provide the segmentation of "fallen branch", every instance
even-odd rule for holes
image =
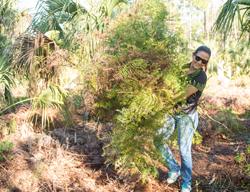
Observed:
[[[204,114],[207,115],[210,119],[219,124],[223,126],[229,131],[232,133],[233,133],[227,126],[220,122],[214,119],[206,113]]]
[[[8,161],[8,160],[4,154],[0,151],[0,153],[5,160]]]
[[[116,93],[123,94],[153,94],[151,93],[144,93],[130,92],[118,92]]]
[[[214,173],[212,176],[212,178],[208,184],[210,185],[214,182],[217,177],[216,178]]]
[[[213,121],[223,126],[229,131],[232,133],[234,132],[230,130],[227,126],[220,122],[214,119],[209,115],[208,115],[206,110],[204,108],[204,104],[202,109],[205,111],[205,115],[206,115]],[[200,102],[200,104],[201,104],[201,103]]]
[[[102,163],[85,163],[83,164],[77,165],[63,168],[65,169],[72,168],[76,168],[81,166],[95,164],[104,164]]]

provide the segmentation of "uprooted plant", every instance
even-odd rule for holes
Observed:
[[[110,23],[107,32],[99,35],[100,40],[92,60],[93,64],[92,68],[85,77],[86,81],[85,88],[90,90],[95,101],[95,114],[105,121],[114,121],[116,125],[110,138],[110,143],[104,148],[107,158],[107,162],[112,163],[121,171],[123,170],[131,173],[140,172],[142,180],[147,180],[150,175],[157,176],[158,172],[155,166],[155,163],[159,156],[154,147],[152,141],[156,132],[162,125],[166,114],[170,114],[171,110],[178,101],[178,97],[182,94],[185,86],[183,82],[184,76],[180,72],[184,70],[182,66],[185,60],[181,47],[182,42],[177,33],[169,30],[167,23],[168,12],[162,3],[153,0],[141,3],[131,10],[116,17],[114,21]]]

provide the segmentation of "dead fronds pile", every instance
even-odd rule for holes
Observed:
[[[84,127],[78,127],[74,129],[57,129],[52,132],[53,137],[48,135],[31,133],[32,131],[27,132],[30,134],[24,135],[20,132],[4,137],[14,144],[12,150],[5,154],[6,157],[11,156],[11,160],[7,159],[0,163],[1,168],[0,171],[0,190],[5,190],[10,185],[10,190],[29,191],[40,191],[44,192],[49,191],[69,191],[73,190],[84,191],[129,191],[130,186],[127,184],[120,181],[123,180],[129,180],[129,177],[122,175],[115,177],[116,171],[113,169],[107,169],[104,163],[104,159],[101,155],[103,142],[98,139],[96,135],[98,127],[93,124],[88,124]],[[110,125],[107,125],[104,129],[110,129]],[[56,138],[60,139],[60,143],[57,139]]]

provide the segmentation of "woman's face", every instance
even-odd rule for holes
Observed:
[[[195,55],[193,51],[192,57],[193,61],[192,59],[191,67],[197,70],[198,69],[199,69],[205,66],[205,65],[207,65],[202,62],[208,61],[210,57],[209,54],[203,51],[201,51],[197,52]]]

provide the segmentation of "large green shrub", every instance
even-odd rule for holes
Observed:
[[[134,8],[129,11],[118,16],[110,23],[107,32],[100,36],[100,43],[93,59],[92,71],[86,76],[86,88],[90,89],[92,94],[95,99],[95,107],[96,113],[104,120],[114,120],[116,125],[113,131],[109,145],[105,147],[105,153],[107,157],[115,166],[121,170],[136,172],[140,172],[144,181],[151,173],[156,177],[158,173],[155,167],[155,160],[158,159],[158,154],[152,143],[156,130],[163,126],[165,115],[170,113],[177,101],[185,86],[183,82],[182,67],[185,60],[182,53],[183,49],[181,40],[175,32],[168,30],[167,20],[168,14],[166,7],[158,1],[150,0],[139,4]]]

